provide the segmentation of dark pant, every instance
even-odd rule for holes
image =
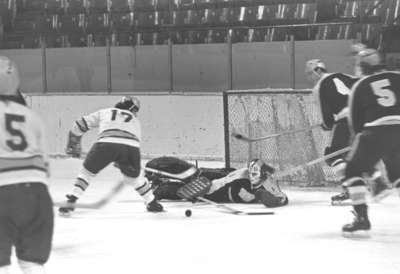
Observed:
[[[400,178],[400,125],[392,125],[388,126],[380,126],[367,128],[361,133],[357,135],[353,145],[352,151],[348,154],[348,162],[345,173],[346,178],[357,177],[362,176],[366,173],[371,173],[378,161],[383,160],[387,171],[389,180],[392,182]]]
[[[96,175],[99,172],[111,163],[115,162],[123,174],[129,177],[135,178],[139,176],[140,173],[141,163],[140,149],[136,147],[116,143],[96,142],[91,148],[83,164],[84,168]]]
[[[10,261],[12,246],[15,246],[17,257],[22,260],[43,264],[47,262],[50,254],[52,241],[54,217],[53,212],[53,204],[46,185],[39,183],[19,183],[0,187],[0,266],[10,265]]]
[[[326,147],[325,152],[324,154],[327,155],[344,148],[350,145],[350,136],[351,136],[349,127],[347,119],[346,118],[338,121],[337,122],[333,128],[332,131],[331,143],[330,146]],[[336,161],[340,159],[345,159],[346,155],[347,154],[342,154],[331,158],[326,161],[328,165],[332,166],[335,162]]]

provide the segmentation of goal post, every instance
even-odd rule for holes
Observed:
[[[307,89],[298,90],[290,89],[254,89],[252,90],[230,90],[223,93],[224,130],[225,142],[225,166],[230,167],[240,167],[255,158],[260,158],[280,171],[286,170],[321,157],[325,148],[329,143],[331,134],[314,125],[321,122],[319,107],[311,91]],[[324,163],[320,163],[282,179],[290,185],[312,186],[323,185],[329,182],[338,180],[331,169]],[[247,142],[233,137],[231,133],[238,133],[257,141]],[[262,137],[284,132],[288,133],[268,138]],[[303,131],[297,129],[309,129]]]

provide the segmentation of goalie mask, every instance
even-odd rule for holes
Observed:
[[[124,109],[124,110],[128,110],[133,113],[137,113],[139,111],[140,107],[140,101],[135,97],[129,96],[125,96],[121,98],[121,99],[115,106],[115,108]]]
[[[263,182],[271,175],[274,173],[275,169],[259,159],[255,159],[251,161],[250,162],[248,166],[249,177],[251,185],[256,188],[257,187]]]
[[[15,63],[8,58],[4,56],[0,56],[0,96],[20,96],[19,92],[18,91],[20,84],[20,79],[17,67],[16,67]]]

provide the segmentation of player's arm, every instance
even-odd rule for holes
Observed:
[[[353,87],[350,93],[348,104],[349,110],[349,125],[354,134],[361,132],[363,128],[364,124],[364,119],[363,112],[361,108],[363,107],[362,100],[362,96],[361,98],[363,91],[362,83],[363,82],[359,81]]]
[[[45,129],[44,123],[38,115],[34,114],[32,117],[32,124],[35,131],[35,135],[37,140],[38,149],[37,153],[42,156],[44,164],[46,168],[47,175],[50,176],[49,167],[49,161],[47,149],[47,133]]]
[[[318,91],[320,101],[320,105],[322,118],[322,125],[323,129],[327,130],[331,130],[333,127],[335,121],[334,117],[333,112],[331,109],[331,104],[332,102],[330,94],[334,91],[335,91],[335,87],[333,82],[331,81],[323,80],[319,87],[319,93]]]
[[[82,117],[75,121],[70,131],[69,130],[66,152],[66,154],[75,157],[79,158],[81,154],[81,139],[83,135],[91,129],[99,126],[100,116],[100,110],[90,114]]]
[[[226,176],[221,178],[212,180],[212,184],[210,188],[207,193],[207,194],[211,194],[220,189],[224,187],[224,186],[237,180],[244,179],[242,178],[248,179],[248,169],[246,168],[242,168],[231,172]]]

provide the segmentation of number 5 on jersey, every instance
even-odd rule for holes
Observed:
[[[391,85],[390,81],[387,79],[383,79],[381,80],[375,81],[370,83],[371,86],[374,94],[379,97],[377,100],[378,104],[379,104],[385,107],[390,107],[395,105],[397,101],[396,97],[394,92],[389,88]]]
[[[23,133],[20,129],[15,128],[15,123],[24,123],[26,118],[22,115],[13,114],[5,113],[5,124],[7,132],[11,135],[17,138],[8,139],[6,142],[7,146],[11,148],[12,150],[17,151],[24,151],[27,147],[28,145],[25,137]]]

